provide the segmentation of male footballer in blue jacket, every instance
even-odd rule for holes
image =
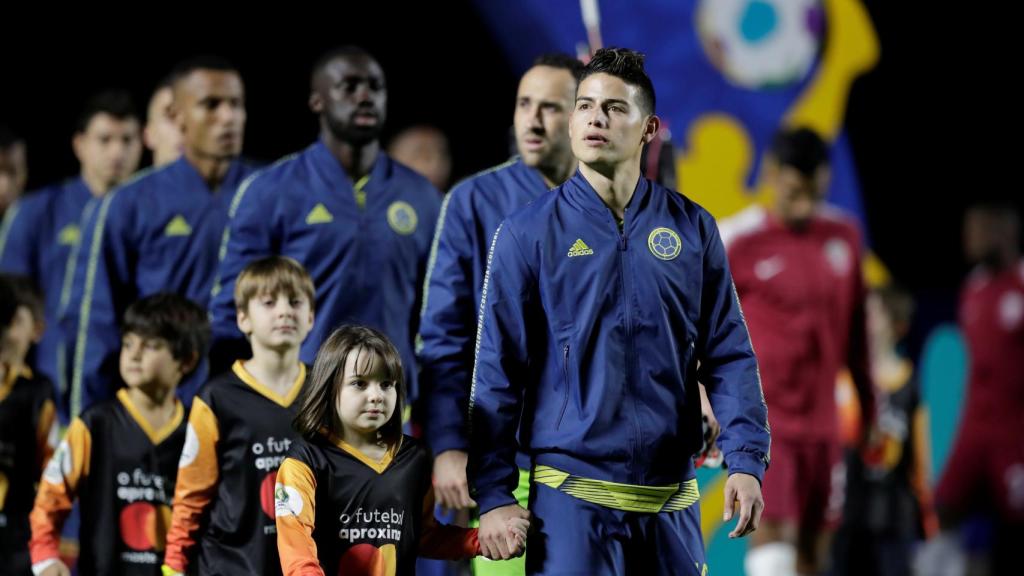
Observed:
[[[320,121],[320,137],[301,152],[284,158],[243,183],[232,205],[211,303],[213,342],[211,364],[225,366],[244,356],[244,339],[235,322],[234,287],[237,276],[251,260],[276,254],[292,257],[308,270],[316,287],[317,322],[302,347],[300,360],[311,365],[321,343],[339,324],[358,323],[380,329],[396,344],[405,367],[408,397],[415,400],[417,389],[413,341],[419,318],[417,302],[441,202],[440,194],[425,178],[390,158],[380,147],[379,136],[385,124],[388,89],[383,69],[370,53],[356,46],[344,46],[327,51],[313,66],[309,105]]]
[[[434,454],[433,483],[437,503],[444,508],[461,509],[476,507],[468,491],[467,468],[469,441],[467,434],[467,410],[474,356],[477,318],[491,238],[503,219],[568,179],[575,172],[577,163],[569,143],[568,120],[573,108],[578,75],[582,72],[583,62],[565,54],[547,54],[538,58],[520,80],[515,100],[513,120],[517,155],[505,163],[477,174],[457,184],[444,200],[434,240],[425,283],[417,353],[421,366],[421,379],[427,410],[424,433]],[[522,575],[524,568],[524,557],[498,563],[479,556],[472,561],[475,576]],[[522,453],[517,458],[521,478],[514,496],[526,507],[529,489],[529,459]]]
[[[527,546],[527,574],[706,573],[693,456],[702,446],[702,427],[698,380],[705,385],[722,430],[718,442],[730,471],[725,490],[727,521],[739,503],[739,519],[730,537],[742,537],[756,529],[763,506],[759,484],[769,460],[770,434],[756,361],[714,219],[706,211],[678,193],[641,177],[641,150],[659,130],[653,85],[643,69],[643,56],[628,49],[600,49],[583,71],[569,127],[572,149],[579,162],[578,172],[567,182],[505,220],[493,237],[482,298],[470,401],[471,474],[481,512],[480,541],[484,552],[503,557],[506,519],[533,515],[534,525]],[[531,456],[533,482],[528,513],[512,497],[519,478],[514,456],[519,446]]]
[[[217,267],[217,251],[227,220],[229,205],[240,183],[255,169],[240,158],[246,118],[244,83],[236,66],[218,56],[206,55],[184,61],[172,71],[174,96],[172,111],[183,137],[183,156],[166,166],[143,172],[105,196],[95,209],[87,208],[82,220],[82,235],[71,282],[70,298],[61,321],[63,333],[73,340],[68,359],[73,360],[70,404],[72,418],[93,403],[112,398],[119,384],[118,358],[121,342],[119,324],[127,307],[136,300],[160,292],[175,292],[205,307]],[[187,406],[207,375],[205,352],[199,367],[177,387],[177,395]]]

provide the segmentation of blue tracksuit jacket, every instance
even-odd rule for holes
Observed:
[[[435,455],[450,449],[468,451],[469,443],[466,433],[466,419],[478,313],[490,240],[504,218],[547,192],[548,188],[540,174],[516,157],[505,163],[476,175],[456,185],[444,200],[436,232],[424,289],[423,306],[417,352],[421,362],[421,383],[427,407],[426,436]]]
[[[757,365],[714,219],[703,209],[680,194],[641,178],[626,212],[621,232],[615,217],[579,172],[567,182],[507,219],[493,237],[483,295],[470,404],[471,471],[481,512],[514,502],[512,492],[518,477],[514,462],[517,428],[521,445],[536,462],[583,477],[642,486],[665,486],[693,478],[692,455],[700,448],[702,437],[698,381],[705,384],[722,429],[719,443],[731,472],[749,473],[760,479],[768,462],[769,432]]]
[[[166,166],[142,172],[134,179],[105,196],[83,221],[82,247],[78,254],[69,305],[62,321],[64,333],[74,334],[71,403],[73,416],[95,402],[113,397],[119,379],[118,363],[121,338],[119,327],[124,312],[134,300],[160,292],[176,292],[206,307],[216,270],[217,254],[232,198],[240,183],[254,169],[242,161],[235,159],[217,191],[212,191],[191,164],[184,157]],[[178,387],[178,395],[187,405],[206,376],[205,362]]]
[[[35,348],[33,367],[54,383],[59,418],[65,426],[70,422],[68,413],[69,365],[66,353],[66,335],[62,334],[59,320],[70,298],[71,279],[74,275],[75,256],[80,246],[80,223],[85,207],[94,199],[83,179],[79,177],[26,194],[4,214],[4,223],[0,227],[0,271],[29,277],[43,291],[46,328],[41,340]]]
[[[235,279],[249,261],[273,254],[288,255],[304,265],[312,277],[316,289],[315,324],[299,355],[304,362],[312,364],[321,342],[342,323],[365,324],[385,332],[398,348],[405,368],[410,399],[416,398],[416,376],[413,337],[417,330],[419,294],[441,201],[440,194],[427,180],[381,153],[367,178],[354,184],[328,148],[319,140],[300,153],[286,158],[257,174],[240,188],[232,210],[212,303],[215,341],[243,338],[236,325],[233,296]],[[360,208],[356,192],[365,196],[365,205]]]

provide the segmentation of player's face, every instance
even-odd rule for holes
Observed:
[[[249,300],[245,310],[238,313],[238,325],[241,331],[250,337],[253,347],[260,347],[267,350],[282,351],[299,348],[311,329],[314,318],[309,299],[302,295],[290,296],[283,291],[275,295],[263,294]]]
[[[627,162],[639,162],[643,145],[652,139],[658,128],[658,119],[646,111],[641,103],[641,92],[639,88],[608,74],[598,73],[587,77],[580,84],[576,94],[575,106],[570,122],[570,134],[573,153],[579,161],[599,171]]]
[[[199,69],[178,81],[175,87],[172,109],[186,149],[195,156],[207,158],[229,159],[239,156],[242,148],[246,118],[243,82],[236,72]]]
[[[73,144],[83,172],[93,181],[102,183],[108,189],[124,181],[138,168],[142,149],[139,122],[134,118],[117,118],[105,113],[98,113],[90,119],[85,131],[76,135]]]
[[[9,147],[0,147],[0,212],[4,211],[10,205],[14,203],[23,192],[27,177],[27,165],[25,147],[21,142],[15,142]]]
[[[169,342],[162,338],[145,338],[130,332],[123,336],[120,358],[120,373],[126,385],[130,388],[160,389],[164,390],[175,387],[184,375],[185,371],[183,363],[173,357]]]
[[[172,116],[172,109],[173,91],[169,86],[155,92],[151,99],[147,114],[147,121],[144,131],[145,146],[152,151],[154,166],[161,166],[174,161],[180,156],[182,143],[182,135]]]
[[[568,161],[572,154],[568,128],[569,119],[572,112],[576,81],[568,70],[546,66],[535,66],[523,75],[518,88],[514,116],[514,126],[517,149],[525,164],[532,167],[562,165]]]
[[[813,177],[806,176],[791,166],[784,165],[773,167],[770,171],[770,177],[775,193],[775,203],[776,213],[785,225],[797,229],[802,229],[808,224],[823,200],[827,189],[828,177],[828,167],[819,167]]]
[[[341,427],[347,438],[350,435],[374,441],[377,431],[389,421],[394,413],[397,402],[397,383],[387,377],[385,365],[381,358],[371,352],[357,348],[351,351],[346,359],[344,372],[336,401],[336,407],[341,423]]]
[[[383,71],[376,61],[366,56],[353,55],[335,58],[327,63],[317,76],[310,104],[313,111],[322,116],[332,134],[341,141],[357,145],[362,145],[378,139],[385,122],[387,98],[387,90]]]

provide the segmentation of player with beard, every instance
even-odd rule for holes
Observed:
[[[243,338],[236,325],[233,297],[235,279],[249,261],[276,253],[299,261],[309,272],[316,287],[315,308],[320,319],[301,348],[300,360],[311,365],[319,346],[333,328],[346,323],[367,325],[383,331],[397,346],[405,367],[410,398],[415,398],[417,389],[413,344],[419,309],[417,302],[441,202],[440,194],[426,179],[391,159],[381,149],[379,137],[385,121],[387,93],[384,73],[376,59],[362,48],[347,46],[328,51],[313,67],[309,105],[320,121],[320,138],[306,149],[283,159],[244,182],[231,208],[230,223],[222,247],[218,278],[213,287],[212,310],[215,343],[211,361],[218,367],[245,357]]]

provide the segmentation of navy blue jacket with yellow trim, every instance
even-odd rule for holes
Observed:
[[[515,502],[512,493],[519,477],[514,463],[517,427],[521,444],[536,462],[579,476],[634,485],[667,486],[694,477],[692,455],[700,449],[703,433],[697,380],[705,385],[722,430],[719,442],[731,473],[742,472],[761,478],[768,462],[769,432],[757,365],[714,219],[702,208],[676,192],[641,178],[625,213],[622,232],[612,213],[579,172],[566,183],[508,218],[493,237],[487,269],[470,403],[472,453],[471,468],[481,512]]]
[[[455,186],[445,199],[438,224],[424,288],[423,305],[417,352],[421,362],[421,383],[427,407],[427,417],[424,421],[426,436],[434,455],[449,450],[469,451],[469,443],[466,433],[466,418],[480,298],[486,269],[486,261],[491,238],[504,218],[547,192],[548,188],[540,174],[523,163],[521,159],[515,159],[474,176]]]
[[[66,337],[61,332],[59,320],[70,297],[70,285],[76,253],[80,245],[80,221],[87,205],[94,206],[93,197],[83,179],[79,177],[26,194],[5,213],[3,222],[0,226],[0,271],[29,277],[43,291],[46,328],[40,341],[34,351],[33,367],[54,383],[59,415],[65,425],[69,423],[68,406],[69,375],[70,371],[65,345]]]
[[[208,305],[210,290],[216,271],[217,253],[227,220],[228,208],[238,185],[255,169],[240,160],[233,161],[217,191],[211,191],[198,172],[184,157],[166,166],[141,173],[131,181],[109,193],[83,220],[82,246],[78,253],[70,300],[61,323],[66,334],[73,335],[72,416],[97,401],[112,397],[119,379],[118,362],[121,339],[119,327],[125,310],[134,300],[161,292],[175,292],[204,307]],[[187,406],[207,376],[204,364],[178,386],[177,394]]]
[[[354,184],[328,148],[319,140],[300,153],[286,158],[250,178],[241,188],[233,205],[212,301],[214,349],[229,349],[222,341],[243,338],[236,325],[233,293],[236,277],[250,261],[274,254],[290,256],[305,266],[316,285],[316,319],[299,355],[303,362],[312,364],[319,346],[334,329],[345,323],[364,324],[381,330],[395,343],[404,364],[410,398],[415,398],[416,367],[412,339],[417,330],[419,294],[441,202],[440,193],[424,178],[380,152],[367,178]],[[358,206],[355,190],[365,194],[365,207]],[[212,359],[216,365],[231,359]]]

